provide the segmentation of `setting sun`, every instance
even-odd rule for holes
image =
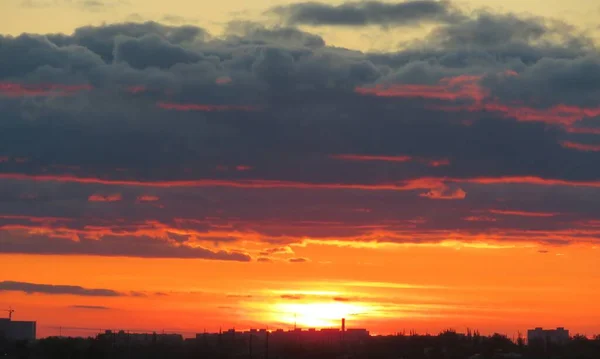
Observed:
[[[281,322],[293,324],[296,323],[299,327],[314,328],[339,327],[342,318],[347,318],[367,312],[368,308],[364,305],[360,305],[340,302],[308,302],[306,303],[279,303],[275,305],[274,312]]]

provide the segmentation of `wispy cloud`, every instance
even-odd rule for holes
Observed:
[[[94,297],[111,297],[126,296],[127,294],[108,289],[85,288],[80,286],[66,285],[41,284],[24,282],[8,281],[2,281],[0,284],[0,291],[17,291],[24,292],[28,294],[38,294],[61,295],[87,296]]]
[[[112,308],[105,306],[87,305],[73,305],[68,308],[74,309],[89,310],[111,310]]]

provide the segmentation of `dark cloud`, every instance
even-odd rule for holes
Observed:
[[[167,23],[178,25],[194,23],[198,22],[198,20],[197,19],[179,16],[178,15],[168,14],[169,15],[164,15],[161,20]]]
[[[293,253],[293,250],[288,246],[284,246],[286,247],[279,247],[269,248],[261,252],[260,253],[261,256],[267,256],[275,254],[286,254]]]
[[[308,259],[299,257],[297,258],[290,258],[288,261],[291,263],[303,263],[308,262]]]
[[[285,294],[280,296],[281,299],[292,300],[299,300],[303,298],[303,296],[301,295],[287,294]]]
[[[28,294],[34,294],[67,295],[101,297],[111,297],[124,296],[127,294],[108,289],[95,289],[85,288],[80,286],[62,285],[40,284],[23,282],[9,281],[2,281],[0,284],[0,291],[17,291],[24,292]]]
[[[28,8],[44,8],[54,6],[67,6],[74,7],[80,10],[91,11],[103,11],[111,7],[128,4],[126,0],[21,0],[21,6]]]
[[[479,11],[464,18],[436,23],[431,34],[389,53],[366,53],[328,46],[320,36],[289,27],[268,28],[252,23],[232,23],[223,38],[211,37],[204,29],[193,26],[167,26],[152,22],[78,28],[73,34],[0,36],[0,225],[0,251],[5,253],[72,254],[158,258],[195,258],[247,261],[251,258],[235,248],[243,237],[283,246],[306,238],[385,242],[436,242],[453,235],[484,235],[507,240],[532,240],[560,245],[584,238],[567,230],[579,225],[592,226],[599,208],[600,153],[563,143],[596,144],[598,52],[591,41],[566,25],[544,19]],[[554,217],[500,216],[491,209],[560,213]],[[106,198],[118,194],[119,202],[89,202],[88,198]],[[339,158],[349,154],[358,158],[377,158],[381,160],[345,161]],[[400,162],[380,159],[402,157],[417,159]],[[197,247],[213,241],[218,250]],[[261,262],[274,252],[261,251]],[[486,217],[491,221],[463,220]],[[440,159],[447,161],[442,165],[431,164]]]
[[[547,107],[561,103],[565,105],[594,107],[597,112],[599,107],[598,100],[600,93],[600,57],[596,54],[579,57],[575,59],[565,59],[545,58],[525,69],[517,76],[501,80],[495,77],[486,78],[485,84],[492,90],[494,95],[509,101],[515,101],[526,96],[538,101],[539,105]],[[600,110],[597,115],[592,117],[600,117]]]
[[[133,68],[142,69],[152,67],[165,68],[169,68],[177,64],[187,64],[201,61],[204,58],[199,54],[187,50],[180,46],[171,44],[157,35],[146,35],[140,38],[120,37],[115,38],[115,45],[113,54],[115,62],[125,62]]]
[[[69,307],[69,308],[74,309],[95,310],[111,310],[112,308],[105,306],[86,305],[74,305]]]
[[[175,258],[194,259],[227,260],[247,262],[252,259],[244,253],[229,252],[224,250],[214,251],[204,248],[172,243],[159,239],[144,237],[103,236],[99,239],[93,239],[81,238],[77,241],[69,238],[39,236],[0,232],[1,253],[55,254],[76,255],[113,256],[152,258]]]
[[[297,25],[301,24],[310,25],[356,26],[375,25],[399,25],[410,26],[424,22],[455,22],[464,17],[447,1],[421,0],[411,0],[397,3],[388,3],[376,1],[348,2],[337,6],[314,2],[308,2],[276,7],[272,11],[282,16],[287,23]]]
[[[227,297],[230,298],[250,298],[254,297],[252,295],[236,294],[228,294]]]
[[[249,45],[276,45],[284,47],[298,47],[319,48],[325,46],[325,42],[322,37],[291,27],[284,27],[266,28],[262,25],[257,23],[245,21],[235,21],[228,23],[226,31],[230,36],[228,40],[230,42],[234,41]]]
[[[347,302],[351,300],[350,298],[340,297],[334,297],[333,299],[334,301],[343,302]]]
[[[96,54],[108,63],[112,62],[117,39],[122,38],[139,38],[157,36],[163,39],[173,45],[178,45],[195,41],[202,41],[209,37],[208,32],[201,28],[193,26],[169,26],[150,21],[142,23],[132,23],[134,22],[95,27],[97,26],[88,26],[77,28],[72,35],[46,35],[47,39],[60,48],[66,49],[82,47]],[[64,62],[63,66],[70,66],[70,62]]]

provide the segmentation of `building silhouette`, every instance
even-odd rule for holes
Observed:
[[[0,321],[0,337],[2,337],[11,340],[22,340],[33,341],[36,339],[37,325],[36,321],[14,321],[10,318],[2,318]]]
[[[546,345],[549,344],[564,344],[568,342],[570,337],[569,335],[569,331],[562,327],[555,329],[544,329],[540,327],[536,327],[538,328],[528,330],[527,335],[528,343],[532,344],[534,343],[538,343]]]

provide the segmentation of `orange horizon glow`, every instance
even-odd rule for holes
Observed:
[[[129,329],[182,332],[188,337],[205,330],[216,332],[221,328],[248,329],[252,328],[291,329],[295,322],[301,329],[339,327],[341,318],[346,318],[348,328],[365,327],[376,333],[385,334],[414,330],[421,333],[435,333],[448,328],[449,322],[457,330],[478,329],[485,333],[502,332],[511,334],[537,325],[550,326],[564,325],[577,332],[590,331],[595,317],[588,317],[587,309],[594,307],[592,296],[598,294],[595,286],[582,286],[587,281],[568,283],[569,276],[595,261],[595,251],[587,255],[583,247],[565,247],[553,253],[541,254],[534,249],[501,247],[488,249],[463,247],[460,251],[451,247],[416,247],[394,250],[368,249],[346,249],[347,254],[362,253],[365,261],[388,261],[399,255],[405,260],[387,275],[374,277],[378,267],[360,266],[364,272],[360,276],[365,282],[352,281],[346,272],[353,263],[344,259],[337,267],[319,263],[318,257],[326,257],[329,251],[317,245],[307,247],[301,252],[316,259],[310,263],[283,265],[275,276],[272,270],[273,263],[241,264],[198,261],[180,263],[176,260],[145,260],[68,256],[45,257],[22,255],[3,256],[4,267],[8,270],[23,263],[29,263],[34,271],[52,262],[55,270],[51,273],[38,272],[35,283],[79,284],[87,288],[103,288],[106,280],[89,274],[98,272],[94,268],[101,261],[107,265],[121,263],[112,269],[119,275],[109,288],[126,293],[132,291],[143,292],[143,296],[104,298],[0,292],[0,305],[12,304],[16,311],[15,319],[34,319],[38,321],[40,336],[57,335],[59,326],[64,327],[62,335],[94,335],[104,329]],[[195,284],[194,272],[206,270],[208,265],[225,273],[242,270],[256,278],[243,286],[243,278],[231,277],[230,284],[207,278],[200,289]],[[514,257],[515,269],[497,272],[473,273],[469,279],[461,277],[476,267],[509,254]],[[436,268],[409,275],[405,270],[418,264],[418,259],[437,258],[451,280],[440,286]],[[515,286],[512,279],[522,271],[533,270],[542,263],[546,266],[557,266],[542,277],[522,281],[530,287]],[[548,319],[554,307],[574,294],[584,298],[579,305]],[[306,271],[323,273],[330,281],[292,282],[286,280]],[[92,321],[96,332],[66,328],[91,327],[77,320],[76,313],[85,314],[86,321]],[[409,283],[431,283],[431,285],[412,285],[394,281],[396,271],[400,271]],[[138,279],[132,286],[126,273],[134,268]],[[538,301],[540,292],[553,297],[544,304]],[[458,268],[458,262],[478,257],[477,261]],[[24,281],[32,274],[13,275],[13,280]],[[75,306],[101,306],[109,309],[71,308]],[[72,265],[80,266],[79,272],[67,274]],[[565,273],[558,271],[567,263],[573,267]],[[56,281],[54,275],[66,275],[71,279]],[[56,311],[48,311],[51,301]]]

